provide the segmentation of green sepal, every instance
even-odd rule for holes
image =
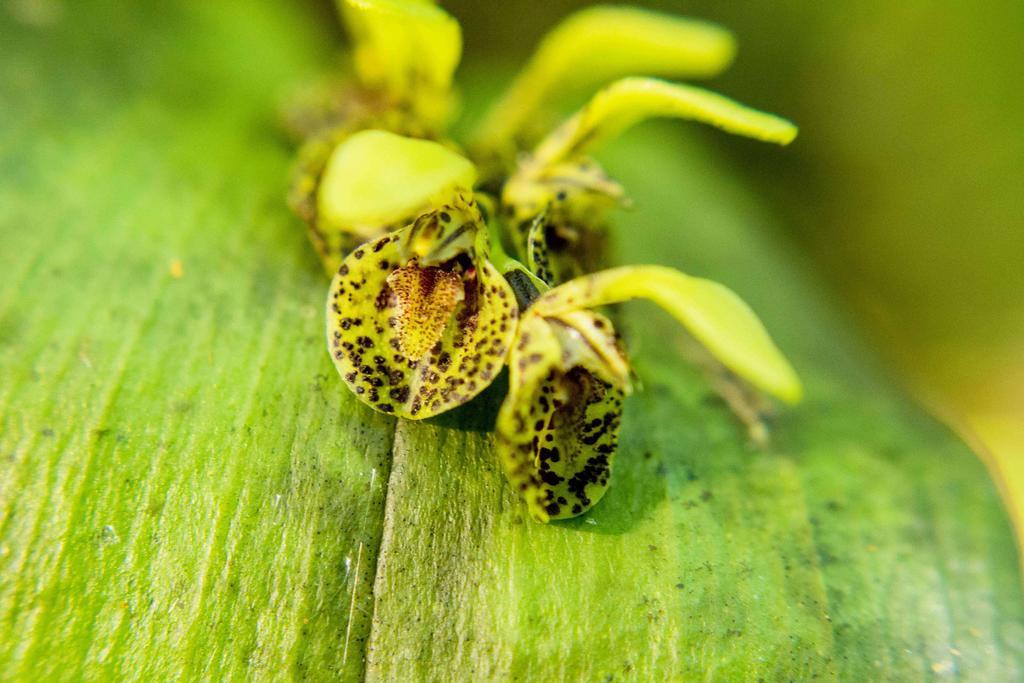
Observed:
[[[580,157],[635,124],[653,117],[666,117],[692,120],[708,124],[733,134],[782,145],[789,144],[797,136],[798,128],[783,118],[748,107],[726,97],[698,87],[650,78],[625,78],[614,83],[596,94],[588,104],[552,133],[536,148],[530,163],[545,166]]]
[[[544,37],[533,56],[506,92],[492,107],[475,135],[479,148],[499,148],[521,137],[525,127],[538,118],[537,111],[557,93],[566,89],[582,90],[603,85],[615,79],[631,75],[648,75],[678,78],[710,77],[718,74],[730,64],[735,53],[735,40],[726,29],[706,22],[624,6],[596,6],[579,11],[569,16]]]

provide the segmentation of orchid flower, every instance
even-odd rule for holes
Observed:
[[[473,176],[460,162],[470,163],[434,142],[407,139],[379,131],[366,131],[355,135],[340,147],[333,166],[343,173],[334,189],[339,211],[357,225],[362,220],[387,224],[430,196],[430,207],[404,228],[382,235],[355,249],[343,260],[331,284],[328,305],[328,344],[340,375],[359,398],[377,410],[412,419],[431,417],[468,401],[489,385],[502,367],[515,330],[518,311],[513,290],[489,258],[489,237],[485,221],[468,187]],[[387,182],[355,172],[359,169],[402,168],[401,177],[390,176]],[[364,152],[380,152],[385,146],[391,153],[383,164],[375,153],[364,159]],[[402,191],[388,192],[395,180],[400,180]]]
[[[338,0],[353,42],[353,79],[338,92],[340,105],[329,104],[301,119],[309,127],[292,188],[291,205],[307,222],[311,239],[332,280],[327,303],[327,344],[340,376],[356,397],[376,410],[410,420],[430,418],[474,399],[508,366],[509,390],[499,409],[495,429],[496,452],[511,484],[522,494],[531,515],[542,522],[582,514],[602,498],[609,485],[623,407],[632,372],[625,348],[610,319],[592,309],[640,297],[658,303],[739,380],[788,403],[799,400],[800,380],[750,309],[730,289],[658,266],[627,266],[604,271],[607,210],[624,202],[625,191],[589,156],[599,145],[644,119],[659,116],[694,120],[758,140],[787,145],[797,133],[792,123],[698,88],[648,77],[702,77],[716,74],[729,63],[735,48],[727,31],[711,25],[624,7],[599,7],[573,14],[551,33],[505,95],[491,109],[471,141],[469,159],[446,136],[446,125],[455,103],[451,79],[462,49],[458,23],[427,0]],[[573,82],[604,86],[583,108],[545,135],[538,123],[551,120],[552,98]]]
[[[333,151],[350,135],[364,129],[386,130],[406,136],[446,141],[447,129],[458,99],[453,89],[453,74],[461,58],[462,38],[458,21],[428,0],[336,0],[352,44],[350,73],[347,78],[319,86],[287,107],[283,117],[293,136],[303,140],[292,174],[288,204],[306,223],[309,235],[329,274],[335,271],[342,256],[360,243],[366,235],[322,216],[319,196]],[[626,7],[602,6],[582,10],[568,17],[544,39],[534,57],[492,109],[475,134],[472,146],[487,178],[504,173],[508,164],[488,161],[500,158],[515,159],[521,141],[533,139],[524,129],[528,122],[546,120],[545,107],[556,93],[575,82],[579,88],[635,73],[677,77],[710,77],[729,65],[736,47],[728,31],[708,23]],[[598,65],[590,57],[597,52],[603,57]]]
[[[725,286],[659,266],[625,266],[578,278],[541,294],[522,315],[509,358],[510,389],[497,418],[496,435],[499,455],[510,482],[523,494],[532,515],[540,521],[580,515],[598,501],[607,488],[621,420],[623,396],[630,391],[630,364],[609,320],[587,309],[637,298],[650,299],[671,314],[720,362],[750,384],[789,403],[797,402],[803,392],[798,378],[749,307]]]

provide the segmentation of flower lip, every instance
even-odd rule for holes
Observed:
[[[489,385],[501,370],[515,330],[518,314],[513,291],[476,242],[482,229],[478,211],[467,197],[422,216],[414,224],[359,247],[346,258],[331,285],[327,321],[329,348],[339,373],[359,399],[378,410],[410,419],[428,418],[467,402]]]

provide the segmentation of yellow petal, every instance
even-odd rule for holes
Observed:
[[[544,38],[531,59],[502,98],[493,106],[479,130],[477,138],[484,145],[514,138],[533,115],[541,104],[568,86],[592,87],[632,74],[685,78],[715,76],[727,67],[735,54],[735,42],[728,31],[713,24],[626,6],[598,6],[579,11],[565,19]]]
[[[373,88],[382,88],[403,99],[415,96],[418,89],[443,92],[448,90],[461,55],[462,39],[458,22],[443,10],[430,2],[410,0],[341,0],[342,14],[354,41],[354,61],[357,74],[363,84]]]
[[[318,190],[317,203],[319,229],[323,232],[346,232],[370,238],[378,235],[380,230],[448,199],[460,189],[470,189],[476,180],[476,170],[471,162],[440,144],[432,141],[408,138],[380,130],[367,130],[351,135],[335,148],[326,165]]]
[[[796,373],[773,342],[755,314],[735,293],[718,283],[686,275],[672,269],[658,266],[625,266],[578,278],[542,294],[533,304],[529,313],[544,316],[556,316],[580,309],[621,302],[635,298],[646,298],[659,305],[672,315],[721,362],[740,377],[762,390],[790,403],[800,401],[802,388]]]
[[[731,133],[785,146],[797,136],[797,127],[782,118],[747,107],[721,95],[697,87],[649,78],[627,78],[616,82],[600,92],[581,110],[545,139],[534,152],[534,163],[546,165],[577,157],[639,122],[652,117],[668,117],[688,119],[708,124]]]

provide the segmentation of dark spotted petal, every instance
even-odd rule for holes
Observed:
[[[329,349],[341,376],[361,400],[383,412],[414,419],[431,417],[468,401],[489,385],[502,367],[518,318],[512,290],[494,267],[482,257],[465,269],[457,268],[458,283],[449,275],[438,275],[438,266],[422,267],[402,263],[400,243],[411,228],[406,228],[357,248],[346,258],[332,283],[328,300],[327,327]],[[424,322],[430,329],[416,329],[416,321]],[[400,297],[394,288],[411,288]],[[429,274],[416,274],[414,267]]]
[[[532,517],[542,522],[579,515],[597,503],[607,490],[619,430],[624,392],[622,386],[608,381],[607,373],[586,350],[586,344],[566,343],[564,336],[568,328],[558,329],[563,324],[531,315],[523,320],[518,340],[510,355],[510,391],[499,412],[496,431],[498,453],[509,480],[524,498]],[[594,319],[586,325],[592,330],[610,329],[610,324],[601,315],[579,312]],[[583,349],[578,355],[572,348]]]
[[[608,210],[622,204],[625,200],[625,193],[622,187],[608,176],[598,164],[589,159],[575,160],[549,165],[527,159],[505,184],[502,191],[502,202],[512,210],[513,220],[520,225],[521,231],[526,234],[537,216],[546,212],[548,224],[583,224],[589,226],[601,223]]]
[[[545,213],[536,217],[530,225],[526,239],[526,263],[531,272],[548,284],[554,284],[554,279],[550,267],[548,245],[546,234],[549,224]]]

